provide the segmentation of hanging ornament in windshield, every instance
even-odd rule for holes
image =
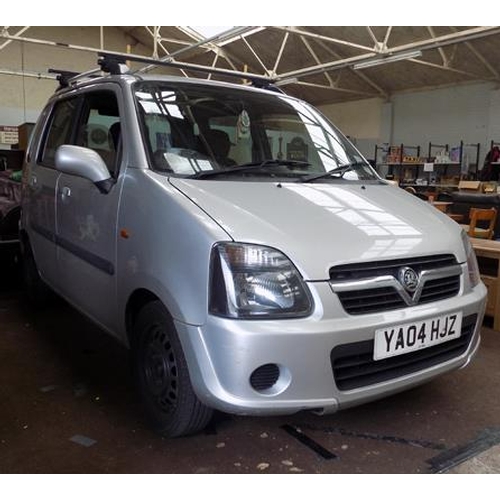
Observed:
[[[241,139],[250,137],[250,118],[245,109],[238,115],[237,130],[237,136],[238,140]]]

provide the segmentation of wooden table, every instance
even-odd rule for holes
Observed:
[[[436,201],[432,201],[431,204],[436,208],[441,211],[445,213],[447,212],[449,206],[453,204],[452,202]]]
[[[470,238],[472,245],[477,256],[482,280],[488,289],[488,294],[486,310],[486,315],[492,316],[494,322],[493,326],[495,330],[500,331],[500,241],[482,239],[474,238]],[[486,259],[490,259],[488,266]]]
[[[454,202],[436,201],[432,201],[431,204],[436,208],[444,213],[457,222],[461,222],[465,219],[463,214],[457,214],[448,212],[448,210],[453,203]]]
[[[460,223],[461,221],[462,223],[465,217],[464,214],[452,213],[445,212],[447,213],[445,214],[456,222]]]

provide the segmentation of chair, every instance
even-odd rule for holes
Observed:
[[[461,225],[470,237],[486,239],[493,239],[495,226],[497,215],[497,209],[493,208],[487,209],[471,208],[469,214],[470,221],[468,225]],[[488,222],[488,227],[478,227],[478,221],[483,223]]]

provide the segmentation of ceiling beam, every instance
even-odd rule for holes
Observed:
[[[381,48],[381,43],[379,42],[370,26],[366,26],[366,28],[371,38],[374,43],[375,48],[377,49]]]
[[[500,74],[493,66],[477,49],[471,42],[465,42],[465,45],[488,70],[495,78],[500,79]],[[454,32],[459,31],[454,27],[449,28]]]
[[[274,26],[271,28],[281,30],[289,32],[293,34],[306,36],[312,38],[346,46],[353,48],[359,49],[368,52],[373,53],[377,53],[377,50],[372,47],[362,45],[351,42],[344,40],[337,39],[330,37],[310,32],[293,27],[281,26]]]
[[[394,27],[390,26],[387,29],[384,39],[383,43],[383,47],[386,48],[387,48],[390,35],[391,35],[392,29]]]
[[[217,74],[236,78],[251,79],[258,81],[270,81],[267,76],[242,72],[220,68],[210,68],[206,66],[184,62],[172,61],[171,55],[149,64],[154,67],[161,65],[167,65],[171,67],[180,68],[190,71],[207,73],[207,69],[212,69],[214,74]],[[22,42],[51,47],[93,53],[97,55],[102,52],[98,48],[85,46],[76,45],[46,40],[0,34],[0,38],[4,38]],[[103,54],[125,60],[148,63],[153,59],[139,55],[108,50]]]
[[[467,47],[479,60],[490,72],[496,79],[500,79],[500,74],[494,67],[479,51],[472,43],[473,42],[464,42]]]
[[[160,61],[174,61],[174,58],[178,56],[194,49],[195,48],[203,46],[212,42],[220,41],[246,32],[254,27],[247,27],[238,27],[232,28],[221,33],[210,37],[204,38],[186,47],[177,50],[173,52],[168,56],[160,59]],[[150,64],[140,69],[139,72],[147,72],[156,67],[156,64]]]
[[[225,49],[213,42],[208,42],[204,48],[208,51],[212,51],[219,56],[221,56],[226,60],[233,70],[237,70],[236,66],[232,60],[232,56],[230,57]],[[201,42],[203,39],[200,34],[188,27],[182,26],[176,26],[177,29],[184,33],[195,41],[195,43]],[[247,33],[256,27],[236,27],[235,34]],[[187,42],[183,45],[187,45],[186,49],[189,49],[193,44],[193,42]],[[228,37],[235,36],[232,34],[232,30],[229,30],[224,33],[229,33]],[[179,55],[181,52],[177,52],[178,53],[173,55]],[[203,48],[203,44],[198,47]],[[239,61],[242,65],[241,61]]]
[[[51,74],[33,72],[29,71],[23,71],[4,69],[0,69],[0,75],[16,76],[34,78],[38,79],[55,80],[58,78],[55,75]]]
[[[20,36],[30,28],[30,26],[25,26],[16,33],[15,32],[15,36]],[[2,50],[10,44],[14,40],[7,40],[1,45],[0,46],[0,51]],[[8,34],[8,26],[4,26],[2,31],[2,35],[4,33]]]
[[[424,50],[429,49],[437,49],[438,47],[442,47],[489,36],[500,33],[500,26],[481,26],[473,28],[466,29],[445,35],[442,35],[429,40],[413,42],[396,47],[391,49],[391,53],[395,50],[402,52],[409,50],[416,49]]]
[[[212,64],[212,68],[215,68],[219,57],[219,53],[217,52],[215,52],[215,55]],[[209,73],[207,77],[207,80],[211,80],[212,74],[213,73]]]
[[[302,35],[300,35],[300,38],[306,47],[312,57],[317,64],[322,64],[322,62],[312,48],[310,44],[306,38]],[[332,78],[331,77],[328,72],[324,72],[323,74],[331,86],[334,87],[334,83]]]
[[[500,33],[500,26],[492,26],[490,27],[479,27],[463,30],[461,32],[453,33],[437,37],[433,39],[414,42],[394,47],[385,51],[382,55],[395,55],[417,49],[423,50],[432,49],[437,49],[438,47],[450,45]],[[381,54],[364,54],[322,64],[288,72],[281,75],[277,78],[287,78],[300,77],[312,75],[328,70],[337,69],[352,66],[356,63],[380,58]]]
[[[221,41],[223,39],[235,35],[248,30],[248,27],[235,27],[222,33],[209,37],[201,39],[197,41],[186,47],[179,49],[171,54],[171,57],[176,57],[194,49],[210,43],[211,42]]]
[[[307,87],[317,88],[327,90],[336,91],[342,93],[346,93],[359,95],[367,97],[377,97],[377,94],[351,89],[342,88],[337,86],[332,87],[332,86],[325,85],[302,81],[289,82],[292,84]]]
[[[450,62],[447,56],[442,47],[438,47],[438,51],[442,59],[444,66],[446,67],[450,65]],[[435,40],[436,36],[435,32],[431,26],[427,26],[427,29],[432,38]]]
[[[273,76],[276,76],[276,72],[279,65],[285,48],[288,41],[288,40],[290,33],[286,32],[283,38],[282,43],[275,62],[273,69]]]
[[[171,56],[170,53],[163,44],[161,40],[158,40],[157,42],[159,47],[160,47],[167,56]],[[151,34],[151,36],[155,37],[154,31],[152,30],[147,26],[145,26],[146,31]],[[179,68],[179,70],[183,76],[188,77],[188,75],[183,69]]]
[[[477,80],[484,80],[488,81],[497,80],[498,82],[498,77],[487,77],[479,75],[465,71],[454,68],[433,63],[419,59],[412,58],[407,60],[407,61],[429,67],[455,73],[456,74],[460,74],[466,76],[471,77]]]
[[[264,70],[266,74],[266,75],[270,75],[270,71],[268,70],[266,66],[256,52],[249,43],[246,39],[245,37],[241,36],[241,39],[259,63]]]

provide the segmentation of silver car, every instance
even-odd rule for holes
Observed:
[[[321,113],[303,101],[273,91],[206,80],[127,74],[75,81],[56,92],[40,115],[27,156],[23,182],[21,234],[27,290],[34,302],[46,299],[47,286],[131,349],[134,371],[145,408],[153,427],[168,437],[194,433],[207,425],[214,409],[245,415],[291,414],[305,409],[325,414],[398,392],[468,364],[478,349],[486,295],[470,243],[457,224],[429,204],[382,180],[357,150]]]

